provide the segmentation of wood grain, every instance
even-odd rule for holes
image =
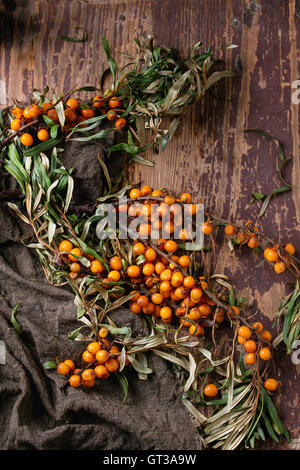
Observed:
[[[162,155],[146,155],[157,164],[152,168],[136,165],[129,169],[130,180],[146,182],[156,187],[170,187],[178,194],[184,189],[192,192],[195,199],[203,199],[207,207],[222,216],[240,220],[254,219],[259,209],[258,204],[249,205],[252,191],[267,193],[281,184],[277,176],[276,149],[271,143],[253,134],[244,134],[245,128],[261,128],[275,136],[284,144],[285,152],[296,156],[286,172],[294,186],[293,193],[287,193],[272,201],[265,216],[260,223],[260,228],[273,238],[292,241],[300,253],[299,230],[300,210],[299,105],[293,104],[291,98],[293,81],[299,79],[299,13],[294,1],[274,0],[269,1],[231,0],[129,0],[125,1],[39,0],[10,2],[10,11],[1,6],[0,53],[0,105],[6,105],[16,98],[23,100],[30,98],[32,88],[43,88],[47,83],[52,91],[65,91],[74,85],[99,85],[99,77],[106,63],[101,44],[101,36],[105,35],[112,46],[112,53],[117,56],[117,52],[135,53],[136,48],[132,38],[153,36],[158,44],[177,48],[183,55],[198,40],[212,46],[217,56],[225,61],[228,67],[234,67],[239,55],[243,66],[242,76],[222,83],[217,89],[218,99],[210,95],[190,109],[185,117],[181,133],[169,143]],[[252,303],[251,312],[257,318],[265,318],[265,325],[270,328],[278,304],[287,291],[285,285],[290,279],[288,273],[279,278],[267,265],[259,263],[247,251],[231,256],[225,243],[218,251],[218,271],[227,273],[234,281],[240,294],[247,296]],[[294,438],[299,437],[299,396],[300,368],[293,365],[289,358],[282,358],[279,375],[285,390],[277,396],[281,411]],[[55,38],[59,35],[80,36],[79,26],[88,32],[88,41],[84,43],[72,43]],[[239,45],[237,49],[224,51],[223,46],[231,43]]]

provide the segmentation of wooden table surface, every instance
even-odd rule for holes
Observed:
[[[105,35],[111,45],[112,52],[117,58],[119,52],[136,53],[136,46],[132,38],[153,36],[158,44],[176,48],[182,53],[187,52],[198,39],[213,47],[215,55],[225,60],[227,66],[235,68],[240,61],[243,68],[242,76],[223,82],[218,91],[220,98],[208,96],[187,113],[181,133],[169,143],[163,154],[154,156],[149,151],[147,156],[157,164],[154,168],[136,165],[130,169],[130,180],[150,183],[155,187],[170,187],[178,194],[184,189],[193,193],[195,200],[202,198],[208,208],[220,215],[241,221],[256,217],[259,209],[258,203],[249,204],[252,191],[266,193],[281,185],[275,172],[278,168],[276,149],[270,142],[253,134],[244,134],[244,128],[259,128],[269,132],[283,143],[286,154],[296,156],[286,172],[294,186],[293,191],[282,195],[272,201],[260,223],[260,228],[272,238],[294,243],[300,253],[299,228],[300,212],[299,105],[292,103],[292,83],[299,78],[300,14],[300,1],[270,0],[253,1],[247,0],[55,0],[0,1],[0,106],[7,105],[15,98],[27,100],[33,88],[43,88],[47,83],[52,91],[63,92],[75,85],[99,85],[99,77],[106,64],[105,56],[101,44],[101,36]],[[279,277],[271,268],[259,262],[246,250],[233,256],[225,243],[218,251],[218,272],[224,272],[233,279],[238,293],[249,298],[252,313],[259,319],[264,317],[265,326],[270,327],[280,301],[287,291],[286,282],[291,280],[287,273]],[[276,401],[294,439],[294,445],[299,444],[299,384],[300,366],[293,365],[289,356],[280,360],[279,377],[284,386]],[[56,35],[80,36],[79,26],[88,32],[88,41],[80,44],[56,39]],[[224,50],[223,45],[238,44],[236,49]]]

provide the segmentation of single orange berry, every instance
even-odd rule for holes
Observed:
[[[152,189],[149,185],[145,185],[141,187],[141,195],[143,196],[150,195],[152,193]]]
[[[249,365],[252,365],[256,363],[256,354],[254,353],[247,353],[245,356],[245,363]]]
[[[181,286],[183,283],[184,279],[184,275],[179,271],[177,272],[176,272],[172,275],[171,282],[172,286],[177,287]]]
[[[110,110],[109,112],[108,110],[107,117],[110,121],[115,121],[117,118],[118,117],[116,111],[112,110]]]
[[[79,101],[75,98],[71,98],[67,100],[66,105],[68,107],[72,109],[72,110],[76,110],[79,106]]]
[[[153,189],[152,196],[155,197],[162,197],[163,195],[162,191],[158,189],[154,190]]]
[[[207,235],[211,234],[213,229],[213,227],[211,223],[209,222],[205,222],[202,227],[203,233]]]
[[[40,129],[37,134],[38,139],[41,141],[47,141],[50,137],[49,132],[45,129]]]
[[[203,293],[201,289],[196,287],[197,288],[193,288],[190,292],[191,299],[195,301],[199,301],[201,298]]]
[[[116,270],[113,270],[109,272],[107,276],[110,283],[111,282],[117,282],[119,281],[121,276],[120,277],[120,272]]]
[[[269,391],[275,391],[277,389],[278,385],[278,381],[272,378],[268,378],[264,383],[264,387]]]
[[[171,281],[163,281],[162,283],[161,281],[160,288],[160,292],[163,294],[171,291],[172,290],[172,286],[170,282]]]
[[[108,329],[105,327],[101,327],[98,334],[100,338],[106,338],[108,334]]]
[[[229,313],[230,318],[232,319],[236,319],[236,315],[237,317],[240,313],[240,309],[237,306],[233,305],[234,306],[231,306],[232,311],[233,309],[233,313]]]
[[[115,127],[120,131],[122,131],[125,127],[127,123],[126,119],[122,117],[118,119],[115,122]]]
[[[89,381],[94,379],[95,374],[93,369],[87,369],[83,371],[81,375],[82,379],[86,381]]]
[[[81,113],[84,118],[87,119],[93,118],[95,115],[95,111],[92,109],[91,108],[87,109],[83,108],[82,110],[81,108]]]
[[[237,231],[235,226],[231,225],[232,224],[227,224],[224,229],[225,233],[227,236],[231,236],[235,235]]]
[[[264,255],[265,259],[269,261],[269,262],[273,262],[277,261],[278,257],[278,255],[276,249],[272,247],[271,247],[264,249]]]
[[[158,305],[162,303],[163,301],[163,296],[159,293],[153,293],[151,297],[151,302],[152,300],[153,304]]]
[[[210,397],[215,397],[218,393],[218,389],[215,384],[209,384],[207,385],[206,385],[203,391],[205,396]]]
[[[138,304],[136,303],[138,302],[132,302],[130,306],[130,310],[135,314],[140,314],[141,312],[142,307]]]
[[[192,277],[194,276],[187,276],[184,278],[183,285],[186,287],[190,289],[191,289],[195,286],[196,282],[194,278]]]
[[[272,337],[271,333],[269,333],[271,332],[267,330],[263,330],[260,334],[261,338],[265,340],[266,341],[271,341]]]
[[[22,124],[21,125],[21,120],[17,118],[13,120],[12,119],[11,125],[12,126],[10,126],[12,130],[17,131],[20,129]]]
[[[82,380],[82,385],[88,388],[92,388],[95,384],[95,380],[94,378],[90,380]]]
[[[72,263],[71,263],[69,267],[70,267],[70,271],[74,273],[79,273],[81,271],[81,267],[79,263],[75,262],[74,262]]]
[[[190,257],[188,255],[184,255],[179,258],[178,262],[181,267],[186,268],[190,265],[191,261]]]
[[[259,333],[261,333],[263,329],[263,326],[261,322],[256,322],[252,324],[252,328],[258,332]]]
[[[180,197],[180,199],[182,202],[190,204],[192,201],[192,197],[190,193],[182,193]]]
[[[257,345],[255,341],[250,339],[244,342],[244,348],[247,353],[255,353],[257,349]]]
[[[145,253],[146,249],[144,245],[142,244],[144,243],[139,242],[134,245],[132,251],[133,249],[133,254],[137,256],[138,256]]]
[[[143,266],[143,270],[142,271],[145,276],[150,276],[154,273],[155,269],[154,265],[151,263],[147,263]]]
[[[132,199],[139,198],[141,196],[141,192],[138,188],[134,188],[130,191],[129,196]]]
[[[152,248],[148,248],[145,252],[145,257],[147,261],[152,262],[156,259],[157,256],[156,251]]]
[[[251,337],[251,330],[246,326],[241,326],[238,330],[238,335],[246,339],[250,339]]]
[[[107,361],[105,362],[105,366],[108,371],[112,373],[117,371],[119,368],[119,364],[117,360],[113,358],[111,358]]]
[[[122,105],[122,101],[117,98],[119,97],[114,96],[109,100],[108,104],[109,108],[120,108]]]
[[[76,121],[77,117],[77,115],[75,111],[70,108],[66,108],[64,112],[66,119],[69,123]]]
[[[68,251],[68,252],[72,250],[73,246],[73,245],[70,241],[66,240],[63,240],[59,245],[59,252]]]
[[[146,307],[148,305],[149,301],[147,296],[143,295],[141,295],[137,300],[137,304],[142,308]]]
[[[296,250],[295,249],[294,245],[290,243],[288,243],[284,245],[284,249],[292,256],[294,255]]]
[[[23,116],[23,110],[19,107],[15,106],[12,110],[12,112],[13,116],[19,119],[21,119]]]
[[[271,353],[270,349],[265,347],[263,348],[259,351],[259,355],[262,360],[266,361],[270,360],[272,356]]]
[[[72,372],[75,368],[75,364],[73,360],[69,359],[65,360],[64,363],[68,365],[71,371],[72,369]]]
[[[21,143],[25,146],[31,146],[33,143],[33,136],[32,138],[31,134],[27,133],[23,133],[20,138]]]
[[[203,336],[204,334],[204,329],[202,325],[197,324],[195,325],[191,325],[189,328],[189,334],[193,336]]]
[[[164,243],[164,248],[167,252],[172,253],[174,253],[178,248],[178,246],[176,242],[172,240],[169,240]]]
[[[80,248],[76,247],[71,250],[70,249],[69,259],[76,262],[77,261],[78,263],[78,258],[75,257],[81,257],[83,254]]]
[[[81,377],[78,375],[72,375],[71,377],[70,375],[69,382],[70,386],[74,388],[78,388],[81,384]]]
[[[244,344],[246,341],[246,339],[240,336],[239,337],[238,335],[237,340],[239,344]]]
[[[120,257],[116,256],[115,256],[110,259],[110,266],[113,270],[117,270],[118,271],[122,269],[122,261]]]
[[[172,271],[169,269],[165,269],[160,275],[160,279],[163,281],[170,281],[172,277]]]
[[[99,349],[96,353],[96,360],[97,360],[99,364],[104,364],[109,358],[109,352],[103,349]]]
[[[139,266],[137,265],[129,265],[127,269],[127,275],[132,278],[138,278],[140,276],[141,272],[141,270]]]
[[[146,306],[142,308],[144,314],[151,315],[153,314],[155,307],[155,305],[151,302],[149,302]]]
[[[103,365],[97,365],[94,370],[96,377],[102,379],[106,379],[108,378],[110,374],[107,368]]]
[[[274,265],[274,269],[277,274],[280,274],[285,272],[286,268],[286,264],[282,261],[276,261]]]
[[[100,351],[101,347],[99,342],[94,342],[90,343],[87,347],[87,349],[91,354],[96,355],[97,352]]]
[[[100,261],[96,259],[91,262],[90,267],[91,272],[95,274],[103,272],[105,268],[104,267]]]
[[[210,315],[211,311],[211,307],[207,304],[202,304],[198,307],[201,314],[201,316],[202,316],[206,317]]]
[[[87,363],[90,363],[94,361],[95,357],[95,356],[88,351],[87,350],[83,352],[82,356],[82,360]]]
[[[93,106],[96,108],[100,108],[104,106],[105,105],[105,101],[101,95],[98,95],[93,98]]]
[[[170,307],[162,307],[160,310],[160,316],[163,320],[167,320],[172,318],[172,311]]]
[[[64,362],[62,362],[58,364],[57,368],[57,372],[61,375],[67,375],[69,373],[71,369],[70,369],[69,365]]]
[[[201,313],[198,307],[194,307],[189,311],[188,318],[189,318],[194,321],[198,321],[201,317]]]

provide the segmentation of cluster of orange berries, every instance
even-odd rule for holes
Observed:
[[[96,259],[91,255],[83,253],[80,247],[74,247],[72,242],[68,240],[63,240],[59,245],[58,249],[60,253],[64,252],[68,252],[67,256],[69,264],[70,276],[72,279],[76,279],[81,276],[82,277],[86,275],[86,273],[81,271],[85,268],[78,258],[84,257],[88,259],[91,263],[90,264],[90,272],[96,274],[103,272],[105,268],[101,262]]]
[[[99,330],[99,341],[95,341],[88,344],[87,348],[82,355],[82,361],[87,366],[81,369],[77,368],[73,360],[69,359],[59,363],[57,367],[57,372],[62,375],[69,376],[68,381],[71,387],[77,388],[81,385],[90,388],[94,386],[96,378],[103,379],[107,379],[110,375],[110,374],[118,371],[120,363],[120,351],[118,347],[110,342],[107,338],[108,332],[107,328],[103,327]],[[129,365],[129,361],[126,356],[125,365]]]
[[[278,251],[278,247],[267,247],[264,251],[264,256],[266,260],[272,263],[274,263],[274,269],[277,274],[281,274],[281,273],[285,272],[287,266],[289,266],[291,261],[289,255],[293,256],[295,253],[295,247],[290,243],[288,243],[283,246],[285,251],[280,258]]]
[[[107,114],[107,118],[114,123],[115,127],[119,130],[123,130],[127,123],[126,119],[119,116],[118,112],[123,112],[122,108],[123,104],[116,96],[106,100],[100,95],[95,96],[91,105],[81,105],[78,99],[72,97],[66,101],[64,110],[66,122],[63,129],[68,130],[80,123],[82,128],[88,125],[83,123],[88,119],[93,118],[98,110],[103,114]],[[23,126],[44,115],[51,119],[55,124],[59,124],[59,118],[53,102],[46,102],[41,106],[34,104],[27,106],[23,109],[17,106],[13,107],[12,111],[13,119],[10,126],[13,131],[19,131]],[[37,138],[41,141],[47,141],[50,137],[49,130],[41,120],[41,125],[37,132]],[[25,146],[30,146],[34,143],[33,133],[25,132],[20,136],[20,141]]]

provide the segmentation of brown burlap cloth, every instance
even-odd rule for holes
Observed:
[[[154,371],[147,381],[140,380],[134,370],[126,370],[129,386],[129,394],[126,402],[122,404],[123,394],[115,377],[100,382],[91,390],[67,388],[62,394],[59,390],[65,379],[53,371],[45,371],[41,365],[44,361],[70,357],[79,362],[83,347],[80,343],[67,339],[67,333],[77,326],[73,293],[66,287],[53,287],[47,282],[35,251],[26,247],[24,243],[33,241],[31,230],[2,202],[0,206],[0,340],[4,341],[6,349],[6,364],[0,364],[0,449],[104,449],[108,450],[125,449],[151,449],[156,450],[199,449],[199,433],[181,402],[182,389],[172,365],[152,354],[148,354],[149,365]],[[75,203],[93,201],[101,191],[102,175],[96,156],[100,147],[94,144],[88,145],[71,144],[62,158],[66,166],[78,168],[75,177]],[[135,334],[146,329],[145,321],[123,308],[112,315],[117,324],[130,324]],[[23,329],[23,335],[19,336],[10,324],[11,309],[21,301],[17,317]],[[117,170],[120,159],[109,163]]]

